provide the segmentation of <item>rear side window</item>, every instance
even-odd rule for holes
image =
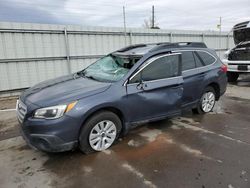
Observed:
[[[193,53],[192,51],[187,51],[185,52],[185,51],[180,53],[182,53],[182,71],[188,70],[190,69],[194,69],[196,67],[194,58]]]
[[[197,52],[192,53],[194,54],[194,58],[196,63],[196,67],[200,67],[205,66],[205,65],[202,60],[197,54]]]
[[[130,83],[136,83],[140,81],[140,77],[141,77],[143,81],[148,81],[161,79],[174,77],[179,75],[179,55],[170,55],[172,56],[167,56],[161,57],[157,59],[153,62],[151,63],[147,66],[130,81]]]
[[[215,62],[216,60],[214,57],[206,52],[200,51],[195,52],[197,53],[200,58],[201,58],[205,65],[209,65]]]

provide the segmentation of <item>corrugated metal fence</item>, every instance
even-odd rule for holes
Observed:
[[[226,50],[234,46],[232,36],[226,33],[219,34],[218,32],[187,31],[173,30],[160,30],[138,29],[127,29],[126,35],[123,31],[123,28],[89,27],[39,24],[16,23],[0,22],[0,93],[29,87],[44,80],[56,77],[80,70],[87,66],[103,55],[130,44],[142,43],[163,42],[204,41],[208,47],[216,49],[221,54]]]

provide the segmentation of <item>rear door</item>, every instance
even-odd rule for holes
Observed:
[[[182,57],[182,73],[184,82],[183,85],[184,90],[183,95],[183,101],[182,106],[184,107],[192,105],[196,103],[200,92],[201,92],[202,88],[203,80],[204,80],[205,72],[203,71],[199,71],[197,68],[204,66],[204,65],[197,57],[193,51],[181,51]]]
[[[132,122],[169,116],[180,113],[181,101],[183,90],[183,85],[182,87],[183,80],[181,74],[181,69],[180,54],[167,54],[155,57],[154,57],[147,61],[129,80],[127,86],[127,106],[129,110],[130,116],[130,120]]]
[[[200,98],[204,88],[204,84],[206,83],[206,79],[210,76],[208,76],[209,72],[209,66],[216,62],[216,58],[207,52],[206,51],[198,50],[188,50],[186,51],[184,50],[179,52],[182,54],[182,73],[184,82],[183,85],[184,90],[183,95],[183,102],[182,107],[192,106],[197,104],[197,103]]]

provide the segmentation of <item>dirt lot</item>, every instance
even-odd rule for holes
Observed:
[[[250,80],[250,76],[244,78],[236,84],[228,86],[227,92],[217,104],[214,112],[204,115],[194,115],[190,112],[185,112],[182,117],[162,121],[145,125],[132,131],[124,138],[119,140],[118,143],[108,150],[104,152],[95,153],[90,155],[84,155],[78,151],[55,154],[48,154],[30,149],[19,135],[18,127],[14,110],[5,110],[15,108],[15,104],[16,98],[5,100],[0,100],[0,141],[0,177],[1,187],[5,188],[9,187],[14,188],[39,187],[149,187],[153,188],[158,187],[191,188],[215,188],[219,187],[228,188],[250,188],[250,182]]]

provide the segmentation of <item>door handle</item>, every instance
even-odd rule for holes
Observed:
[[[142,82],[141,82],[135,87],[139,90],[145,90],[143,89],[147,88],[147,84]]]
[[[175,84],[170,86],[172,89],[176,89],[181,87],[181,84]]]
[[[204,71],[203,73],[198,74],[199,77],[204,77],[205,75]]]
[[[143,90],[143,83],[140,83],[135,87],[139,90]]]
[[[203,75],[201,76],[205,75],[205,72],[203,72],[198,75]]]

